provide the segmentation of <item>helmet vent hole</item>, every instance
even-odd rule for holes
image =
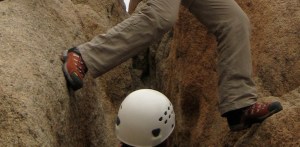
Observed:
[[[171,115],[169,115],[169,118],[171,118]]]
[[[164,114],[167,115],[167,111],[165,111]]]
[[[153,130],[152,129],[152,134],[154,137],[158,137],[160,133],[160,129],[158,128]]]
[[[117,117],[116,124],[118,127],[120,125],[120,121],[119,117]]]
[[[174,126],[174,124],[172,124],[172,129]]]
[[[161,117],[160,116],[159,121],[162,121],[163,118]]]
[[[168,110],[170,110],[170,107],[168,107]]]
[[[164,123],[167,124],[167,120],[166,119]]]

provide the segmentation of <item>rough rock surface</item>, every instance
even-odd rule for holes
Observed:
[[[251,19],[252,25],[252,47],[254,71],[254,78],[258,86],[261,101],[277,100],[283,102],[284,110],[268,119],[260,125],[254,125],[251,129],[234,133],[230,132],[226,125],[226,120],[220,116],[218,111],[217,76],[215,68],[216,55],[215,51],[216,43],[213,37],[185,8],[181,8],[178,22],[170,32],[166,34],[159,44],[154,45],[147,51],[133,58],[133,62],[129,61],[121,65],[97,79],[93,79],[88,75],[85,81],[85,87],[77,92],[68,91],[61,69],[61,63],[58,56],[63,50],[89,40],[96,34],[103,33],[109,28],[128,16],[124,11],[124,5],[118,0],[108,0],[102,1],[92,0],[0,0],[0,96],[0,146],[97,146],[106,147],[117,146],[118,142],[114,133],[114,122],[118,107],[123,98],[131,91],[140,88],[153,88],[161,91],[169,97],[174,105],[176,112],[176,128],[169,141],[169,146],[178,146],[182,147],[199,146],[300,146],[300,79],[300,33],[300,4],[299,0],[284,1],[280,0],[267,1],[261,0],[237,0]]]
[[[0,82],[0,146],[117,146],[113,128],[114,124],[115,109],[113,102],[109,100],[119,96],[123,97],[127,94],[131,79],[128,70],[129,63],[124,64],[107,75],[94,81],[88,76],[85,84],[86,88],[74,93],[68,91],[61,69],[61,62],[58,55],[64,50],[89,40],[96,34],[103,33],[109,28],[127,17],[127,15],[124,9],[124,4],[117,0],[99,1],[95,0],[5,0],[0,2],[0,71],[1,75]],[[114,83],[121,83],[115,87]]]

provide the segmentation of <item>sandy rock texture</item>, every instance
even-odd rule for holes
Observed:
[[[87,41],[99,33],[104,33],[109,28],[128,17],[123,3],[119,0],[0,0],[0,136],[0,146],[89,146],[110,147],[119,145],[114,133],[115,118],[120,103],[129,92],[141,88],[151,88],[159,90],[168,96],[174,105],[176,116],[176,128],[168,142],[169,146],[180,147],[221,146],[300,146],[300,79],[300,4],[299,0],[291,0],[287,1],[279,0],[268,1],[264,0],[236,0],[249,16],[252,26],[252,36],[253,74],[258,87],[260,97],[258,101],[270,101],[277,100],[283,103],[284,110],[270,118],[261,124],[240,132],[230,132],[224,118],[220,117],[218,110],[217,76],[215,64],[217,56],[215,50],[216,44],[214,36],[183,7],[180,11],[178,22],[162,39],[147,50],[109,72],[94,80],[89,74],[85,79],[83,89],[75,92],[69,91],[62,73],[59,55],[63,50]]]
[[[127,95],[128,89],[131,80],[126,63],[113,71],[102,79],[100,78],[95,81],[88,76],[86,82],[87,88],[83,89],[76,93],[68,91],[61,69],[61,62],[58,55],[64,50],[89,40],[96,34],[103,33],[109,28],[122,20],[128,16],[124,9],[124,3],[118,0],[97,1],[99,0],[5,0],[0,2],[0,71],[1,75],[0,82],[0,146],[117,146],[117,142],[113,131],[115,111],[114,106],[110,98]],[[116,79],[120,84],[111,88],[112,82],[116,83]],[[114,94],[117,88],[118,93]],[[111,91],[107,93],[104,91]]]

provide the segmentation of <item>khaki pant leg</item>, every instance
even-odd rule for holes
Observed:
[[[254,104],[257,99],[257,94],[255,85],[251,78],[252,74],[252,65],[250,47],[250,25],[248,17],[234,0],[194,0],[189,7],[189,9],[208,29],[211,32],[215,35],[218,43],[217,49],[218,57],[217,69],[219,78],[218,86],[219,96],[219,109],[222,115],[223,114],[229,111],[245,107]]]
[[[139,12],[134,14],[130,17],[112,28],[108,30],[106,34],[101,34],[93,38],[91,41],[78,46],[81,53],[84,61],[93,77],[97,77],[130,58],[135,55],[142,50],[147,48],[153,41],[161,37],[164,33],[170,29],[177,20],[180,2],[180,0],[149,0],[146,4]]]

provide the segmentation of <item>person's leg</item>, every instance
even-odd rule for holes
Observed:
[[[135,55],[142,50],[147,48],[153,41],[161,37],[164,33],[170,29],[177,20],[180,2],[180,0],[149,0],[146,4],[146,6],[141,9],[140,12],[134,14],[129,18],[120,23],[112,28],[108,30],[106,34],[101,34],[93,38],[91,41],[78,46],[78,48],[82,56],[84,61],[94,78],[104,73]]]
[[[282,110],[282,106],[279,102],[265,103],[256,103],[257,99],[257,92],[251,76],[252,72],[252,65],[250,47],[250,26],[248,17],[234,0],[194,0],[189,4],[189,9],[203,24],[207,26],[208,30],[215,35],[218,43],[217,49],[218,57],[218,63],[217,67],[219,78],[218,86],[219,90],[219,100],[220,104],[219,107],[221,114],[227,118],[229,126],[232,131],[236,131],[250,127],[252,123],[260,122],[278,111]]]
[[[218,43],[217,49],[218,57],[217,70],[218,68],[219,81],[218,85],[219,89],[219,100],[220,104],[219,106],[221,114],[223,114],[229,111],[252,105],[256,102],[257,96],[255,86],[251,78],[252,70],[252,65],[250,47],[250,24],[247,16],[234,0],[194,0],[189,9],[203,24],[207,26],[208,30],[215,35]]]
[[[74,90],[82,88],[83,84],[83,79],[88,69],[94,78],[98,77],[109,70],[125,61],[147,47],[155,40],[161,38],[164,33],[170,29],[177,20],[180,2],[180,0],[149,0],[144,7],[130,17],[107,31],[106,34],[101,34],[95,37],[89,42],[80,45],[71,49],[64,51],[61,58],[64,63],[63,66],[63,71],[69,86]]]

